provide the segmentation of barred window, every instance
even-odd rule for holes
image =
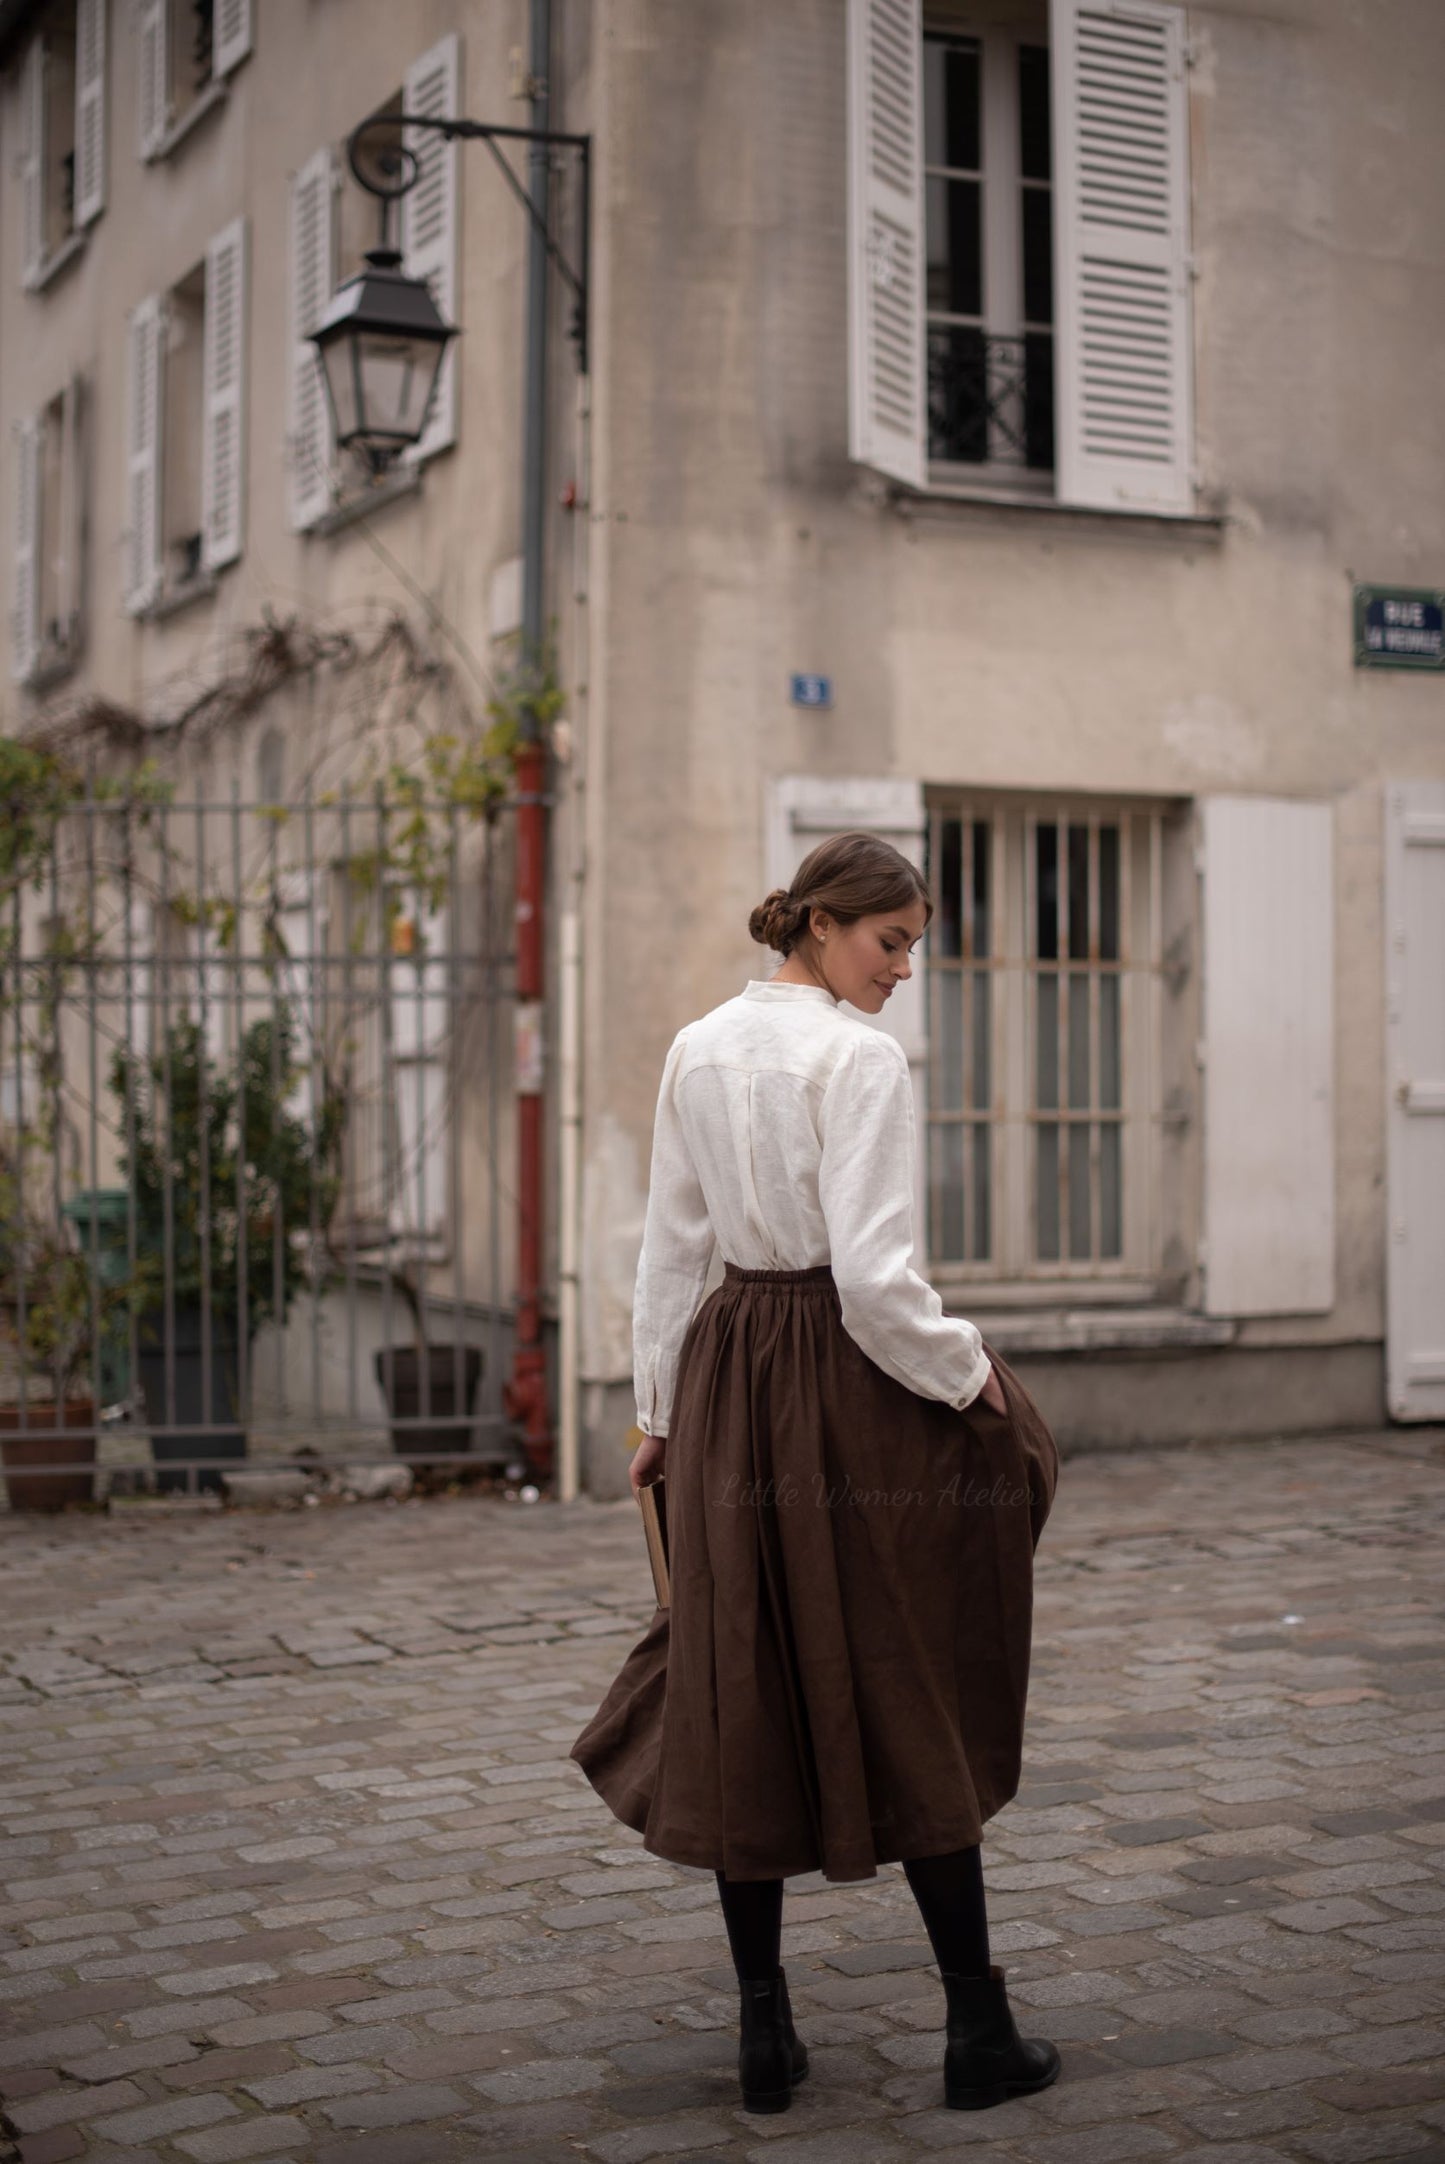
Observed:
[[[1157,1133],[1162,809],[1146,805],[954,799],[933,804],[929,826],[929,876],[938,906],[927,940],[928,1061],[928,1260],[942,1278],[1146,1277],[1157,1268]]]

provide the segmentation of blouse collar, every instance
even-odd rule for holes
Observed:
[[[840,1003],[824,986],[800,984],[789,981],[781,982],[770,980],[748,980],[741,996],[761,1000],[784,1001],[820,1001],[836,1008]]]

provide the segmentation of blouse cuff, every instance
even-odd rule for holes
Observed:
[[[981,1351],[962,1394],[952,1402],[955,1410],[964,1410],[983,1390],[992,1371],[992,1364],[987,1355]]]

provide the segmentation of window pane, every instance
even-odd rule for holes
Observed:
[[[1102,1259],[1119,1259],[1122,1254],[1121,1128],[1115,1123],[1107,1123],[1100,1128],[1100,1255]]]
[[[987,1112],[991,1103],[991,1037],[990,978],[987,972],[975,972],[973,976],[972,1088],[971,1103],[973,1109]]]
[[[929,943],[935,957],[959,957],[961,950],[962,821],[944,817],[937,822],[935,830],[938,840],[938,862],[933,874],[934,891],[937,899],[937,909],[929,928]]]
[[[1119,959],[1119,828],[1115,825],[1101,826],[1099,833],[1099,868],[1100,958],[1107,960]]]
[[[924,44],[925,163],[977,172],[981,167],[980,49],[974,39],[926,38]]]
[[[1090,1222],[1089,1126],[1080,1122],[1069,1129],[1069,1160],[1068,1165],[1070,1233],[1069,1252],[1071,1260],[1089,1260],[1091,1253]]]
[[[1040,1125],[1036,1131],[1036,1178],[1035,1227],[1037,1259],[1041,1261],[1057,1260],[1059,1256],[1059,1206],[1058,1188],[1059,1166],[1059,1129],[1053,1125]]]
[[[1028,332],[1023,339],[1025,362],[1024,418],[1026,466],[1031,470],[1052,471],[1055,459],[1053,366],[1053,339],[1050,333]]]
[[[1033,325],[1051,325],[1053,320],[1052,251],[1052,205],[1049,191],[1036,188],[1024,188],[1022,196],[1024,315],[1026,322]]]
[[[956,326],[930,329],[928,341],[929,456],[935,460],[980,464],[988,454],[987,383],[985,336],[980,328]]]
[[[1076,971],[1070,975],[1068,995],[1068,1043],[1069,1105],[1071,1109],[1085,1110],[1090,1108],[1090,1042],[1089,977]]]
[[[1073,824],[1068,828],[1068,864],[1069,956],[1074,959],[1087,959],[1089,952],[1089,830],[1085,825]]]
[[[1059,953],[1057,917],[1058,902],[1057,829],[1053,824],[1041,825],[1036,829],[1036,919],[1034,952],[1039,959],[1055,959]]]
[[[1099,980],[1099,1106],[1104,1109],[1118,1109],[1121,1105],[1121,1032],[1120,980],[1114,973],[1103,973]]]
[[[1035,1104],[1039,1110],[1055,1110],[1059,1103],[1059,1054],[1058,977],[1048,972],[1040,974],[1036,980],[1036,1071]]]
[[[1051,174],[1050,76],[1048,48],[1022,45],[1019,50],[1020,149],[1021,171],[1025,179],[1048,180]]]
[[[989,1126],[979,1124],[972,1128],[973,1144],[972,1166],[973,1174],[972,1200],[973,1204],[973,1260],[986,1261],[992,1257],[991,1217],[991,1196],[992,1188],[991,1167],[992,1135]]]
[[[990,881],[991,867],[991,828],[985,820],[973,823],[972,914],[972,953],[977,958],[987,958],[991,953]]]
[[[927,306],[931,312],[976,317],[982,314],[981,185],[978,181],[930,177],[926,182],[927,238]]]
[[[967,1259],[964,1244],[964,1198],[963,1175],[964,1129],[958,1124],[943,1124],[932,1127],[930,1147],[930,1248],[934,1259],[941,1261],[961,1261]]]
[[[931,1068],[934,1106],[940,1110],[960,1110],[964,1104],[964,1057],[962,1011],[964,980],[959,972],[940,968],[932,972],[933,1003]]]

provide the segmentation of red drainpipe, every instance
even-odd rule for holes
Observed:
[[[550,1479],[553,1471],[554,1441],[542,1333],[544,1119],[543,1068],[544,919],[546,832],[546,754],[542,741],[528,738],[516,748],[514,772],[517,796],[515,882],[518,1199],[515,1331],[512,1372],[503,1392],[505,1411],[519,1425],[530,1472],[539,1483]]]

